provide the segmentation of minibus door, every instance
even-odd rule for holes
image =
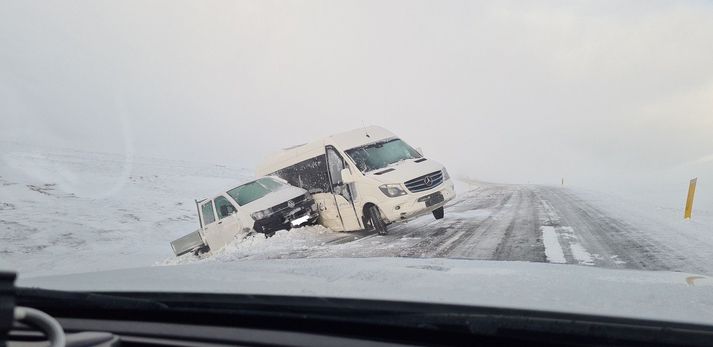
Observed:
[[[344,231],[350,231],[363,229],[356,214],[356,210],[353,203],[353,196],[349,186],[342,181],[341,173],[342,169],[347,168],[346,164],[340,154],[332,146],[327,146],[326,151],[327,165],[332,195],[334,199],[339,215],[340,221]]]

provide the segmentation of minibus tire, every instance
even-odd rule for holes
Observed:
[[[433,215],[436,220],[440,220],[440,219],[444,218],[444,207],[442,206],[432,211]]]
[[[367,210],[371,224],[373,230],[377,232],[378,234],[383,235],[387,234],[387,226],[384,222],[379,211],[378,207],[372,204]]]

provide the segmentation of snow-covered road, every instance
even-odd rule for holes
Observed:
[[[234,243],[211,258],[200,260],[191,255],[175,260],[168,260],[163,264],[189,263],[207,261],[233,261],[244,259],[296,258],[309,257],[437,257],[563,263],[612,268],[683,271],[697,273],[710,273],[711,260],[705,261],[689,254],[676,251],[653,235],[639,229],[635,226],[610,217],[596,206],[582,199],[571,189],[550,186],[482,184],[462,193],[458,200],[448,205],[445,219],[437,221],[428,215],[410,222],[392,226],[384,236],[368,232],[334,233],[320,227],[306,228],[280,232],[273,238],[251,237]]]

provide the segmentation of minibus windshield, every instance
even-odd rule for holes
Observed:
[[[346,154],[353,160],[360,171],[367,172],[384,168],[392,164],[403,160],[420,158],[421,156],[418,152],[402,140],[397,138],[386,140],[347,150]]]
[[[271,192],[279,190],[287,186],[282,183],[270,178],[262,178],[255,181],[237,187],[227,192],[237,203],[238,205],[242,206],[261,198]]]

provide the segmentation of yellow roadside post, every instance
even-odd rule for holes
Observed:
[[[695,179],[690,180],[688,193],[687,198],[684,215],[684,219],[691,219],[692,209],[694,196],[696,187],[697,179],[698,178],[693,178]]]

